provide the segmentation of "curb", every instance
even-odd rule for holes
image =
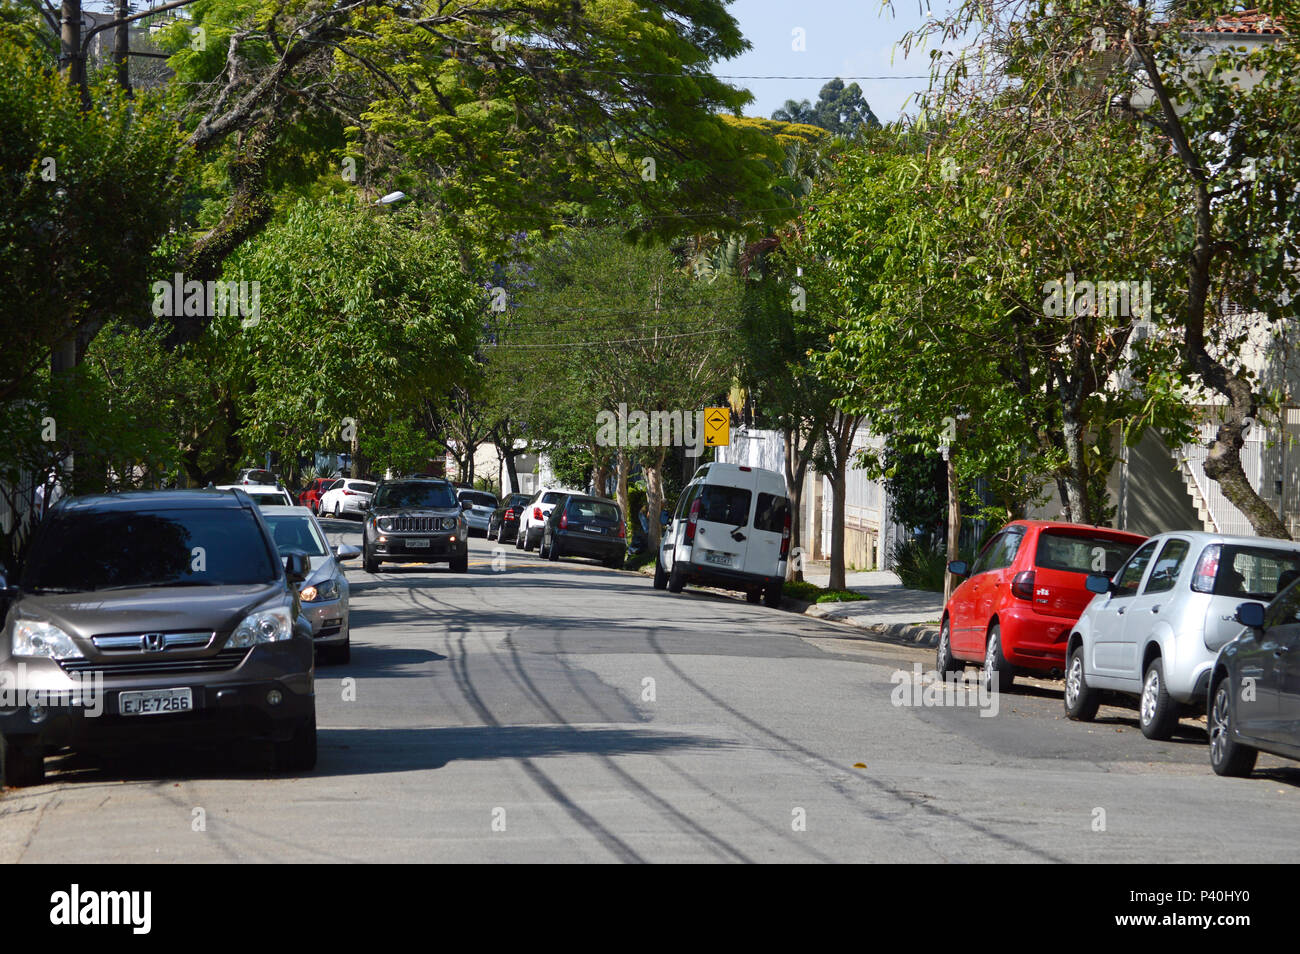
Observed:
[[[850,617],[838,617],[823,615],[824,611],[820,612],[810,612],[814,607],[835,606],[836,604],[813,604],[790,600],[787,601],[796,612],[829,622],[849,626],[871,634],[874,638],[911,646],[933,648],[938,646],[940,630],[933,626],[921,623],[877,623],[864,621],[860,622]]]

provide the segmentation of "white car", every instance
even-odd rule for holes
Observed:
[[[218,485],[214,489],[226,491],[236,489],[244,491],[259,507],[270,506],[293,506],[294,502],[290,494],[283,488],[277,485],[247,484],[238,484]]]
[[[470,532],[479,531],[486,537],[492,515],[500,504],[498,498],[493,494],[484,491],[472,490],[459,490],[458,499],[463,508],[467,502],[469,506],[464,512]]]
[[[372,482],[348,478],[339,478],[321,495],[318,510],[320,517],[331,516],[335,518],[351,515],[362,517],[371,501],[376,485]]]
[[[529,501],[524,505],[516,533],[515,548],[530,551],[540,544],[542,532],[547,517],[557,502],[575,491],[560,488],[544,487],[539,489]]]
[[[678,505],[661,544],[655,569],[654,588],[679,593],[687,582],[744,591],[749,602],[763,601],[769,607],[779,607],[789,554],[791,519],[784,477],[772,470],[713,461],[700,467],[680,496]]]
[[[1212,670],[1220,649],[1242,631],[1234,613],[1243,601],[1267,602],[1300,575],[1300,544],[1278,539],[1222,535],[1196,531],[1178,531],[1157,534],[1139,547],[1111,580],[1099,573],[1087,577],[1087,588],[1097,594],[1081,614],[1068,639],[1064,701],[1067,718],[1089,722],[1095,717],[1103,690],[1139,697],[1139,725],[1146,738],[1168,740],[1185,710],[1201,710],[1207,697]]]

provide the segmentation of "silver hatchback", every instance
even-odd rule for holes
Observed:
[[[1064,705],[1068,718],[1091,722],[1097,711],[1101,690],[1139,696],[1139,723],[1144,736],[1153,739],[1168,739],[1184,710],[1202,709],[1217,652],[1243,629],[1234,612],[1243,600],[1267,601],[1300,575],[1300,543],[1264,538],[1182,531],[1156,535],[1137,549],[1111,580],[1098,574],[1088,577],[1087,587],[1097,594],[1083,612],[1068,639]]]

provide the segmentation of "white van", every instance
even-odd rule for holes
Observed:
[[[716,462],[702,465],[684,490],[662,541],[655,570],[654,587],[678,594],[687,583],[744,591],[750,603],[763,599],[766,606],[779,607],[790,545],[790,509],[783,475],[766,469]]]

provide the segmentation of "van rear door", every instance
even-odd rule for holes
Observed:
[[[692,555],[692,562],[703,567],[745,571],[749,549],[751,520],[755,501],[752,487],[707,482],[701,485],[698,497],[692,504],[693,508],[698,506],[696,533]]]
[[[781,569],[781,551],[790,515],[789,500],[785,495],[783,486],[778,488],[765,482],[758,487],[745,567],[747,572],[770,576],[783,576]]]

